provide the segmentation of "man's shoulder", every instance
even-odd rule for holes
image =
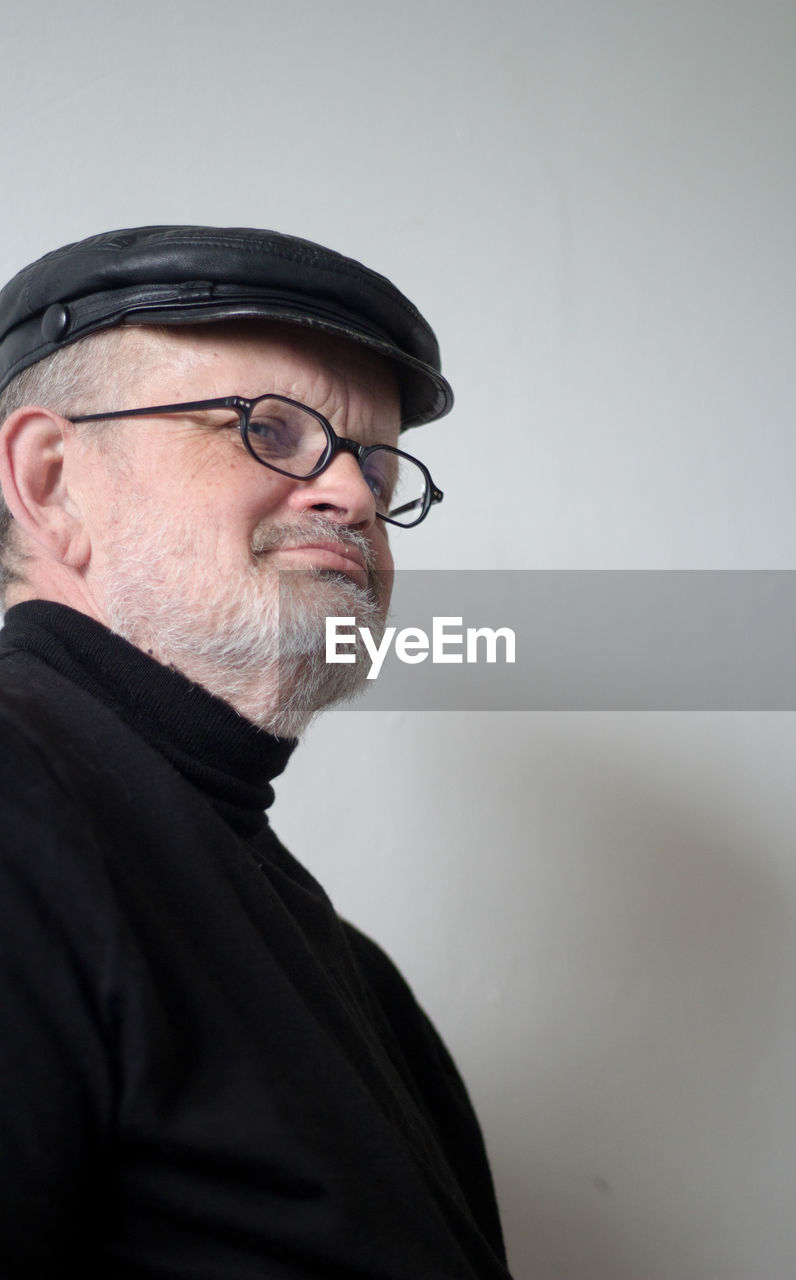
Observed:
[[[344,922],[349,943],[368,988],[371,999],[375,999],[380,1013],[395,1039],[395,1044],[406,1057],[414,1072],[432,1071],[442,1073],[457,1091],[463,1090],[461,1079],[444,1042],[425,1011],[418,1002],[411,986],[396,964],[384,950],[367,935],[351,924]]]
[[[0,651],[0,749],[3,765],[0,773],[5,786],[34,762],[46,767],[46,762],[57,757],[57,743],[61,740],[63,722],[59,714],[57,678],[33,657],[14,651]]]
[[[39,981],[47,966],[40,959],[44,956],[70,963],[85,947],[92,949],[100,933],[108,895],[104,859],[95,837],[90,806],[86,803],[77,762],[81,756],[43,682],[9,680],[5,662],[0,660],[0,905],[0,926],[4,940],[4,981],[7,964],[30,971],[30,982]]]
[[[0,648],[0,853],[6,868],[17,859],[24,859],[31,872],[49,866],[47,850],[53,850],[63,866],[98,864],[97,819],[99,796],[111,803],[114,795],[125,786],[125,762],[129,732],[98,700],[32,653],[4,646]]]
[[[119,713],[112,700],[103,698],[101,689],[78,669],[74,672],[61,670],[44,656],[23,646],[16,646],[0,631],[0,747],[5,761],[14,762],[16,749],[27,755],[33,753],[54,778],[62,780],[83,773],[93,775],[115,767],[114,761],[134,744],[140,749],[139,736]]]
[[[3,793],[6,798],[13,797],[15,786],[33,772],[42,784],[46,778],[54,786],[64,786],[70,762],[79,753],[75,745],[81,741],[90,742],[92,737],[92,702],[33,654],[0,648],[0,757],[2,764]]]
[[[349,944],[360,967],[367,976],[372,987],[384,1001],[404,1005],[408,1009],[419,1010],[411,987],[387,952],[370,937],[348,921],[343,921],[343,925]]]

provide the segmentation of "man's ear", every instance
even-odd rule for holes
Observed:
[[[36,406],[23,406],[14,411],[7,419],[0,432],[0,481],[8,508],[17,524],[46,556],[70,567],[79,568],[88,561],[90,545],[81,517],[80,509],[69,490],[65,461],[70,445],[74,445],[74,431],[70,422],[49,409]]]

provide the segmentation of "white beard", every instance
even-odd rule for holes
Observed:
[[[186,531],[158,527],[139,513],[132,528],[115,529],[115,555],[98,577],[106,623],[114,631],[165,665],[174,667],[232,705],[243,716],[277,737],[298,737],[318,711],[335,702],[352,698],[367,681],[367,665],[358,649],[355,664],[326,663],[326,616],[352,616],[380,641],[386,616],[385,588],[372,564],[372,552],[366,539],[311,512],[281,527],[264,520],[252,537],[253,560],[232,574],[219,568]],[[277,571],[262,553],[287,543],[332,539],[357,548],[364,555],[368,569],[368,588],[361,587],[341,573],[327,570]]]

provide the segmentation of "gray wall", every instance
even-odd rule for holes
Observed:
[[[0,275],[65,241],[99,230],[164,220],[271,226],[332,244],[393,277],[435,323],[458,399],[454,416],[412,438],[447,494],[424,528],[395,538],[404,568],[794,568],[794,70],[796,7],[786,0],[462,0],[116,3],[3,0],[0,105],[3,188]],[[288,844],[324,880],[341,910],[380,939],[397,958],[453,1048],[483,1118],[517,1280],[780,1280],[793,1273],[796,1122],[793,1081],[796,1022],[795,716],[786,714],[428,714],[335,712],[315,726],[280,786],[274,824]]]

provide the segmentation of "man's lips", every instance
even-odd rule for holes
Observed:
[[[275,550],[291,556],[295,555],[304,561],[308,561],[313,568],[325,568],[344,573],[359,582],[367,581],[367,565],[364,555],[356,548],[337,541],[319,541],[294,545],[283,545]]]

